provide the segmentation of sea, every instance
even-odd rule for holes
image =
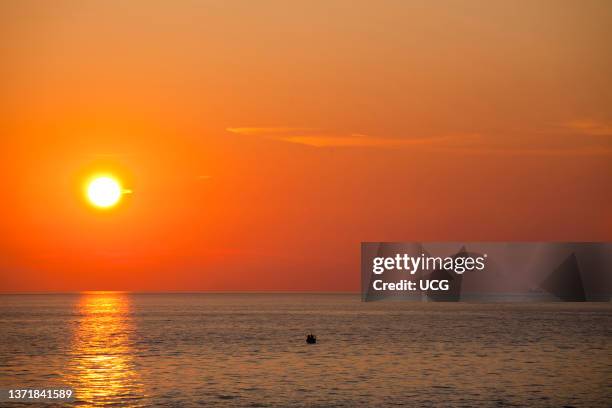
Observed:
[[[87,292],[64,294],[0,294],[0,389],[70,387],[75,393],[75,402],[35,404],[2,402],[1,406],[182,407],[200,406],[241,407],[363,407],[396,406],[423,407],[612,407],[612,303],[516,303],[362,302],[359,294],[295,293],[162,293]],[[317,344],[307,344],[304,339],[309,332],[317,336]]]

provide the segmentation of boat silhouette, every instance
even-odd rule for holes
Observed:
[[[316,336],[312,334],[308,334],[306,337],[306,343],[309,344],[316,344],[317,341]]]

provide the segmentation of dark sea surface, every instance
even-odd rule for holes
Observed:
[[[111,293],[0,295],[0,388],[47,387],[54,384],[74,387],[78,401],[66,406],[146,406],[177,407],[200,406],[370,406],[393,405],[418,406],[459,406],[612,407],[612,303],[478,303],[360,302],[360,295],[316,294],[135,294]],[[318,336],[318,345],[306,345],[304,336],[311,331]]]

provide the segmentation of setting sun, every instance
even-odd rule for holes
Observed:
[[[97,177],[91,180],[87,185],[86,194],[90,203],[97,207],[104,208],[108,208],[117,204],[120,200],[123,193],[123,190],[118,180],[108,176],[103,176],[101,177]]]

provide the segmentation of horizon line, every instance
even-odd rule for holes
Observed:
[[[89,290],[55,291],[0,291],[0,295],[42,295],[49,294],[53,295],[66,294],[92,294],[115,293],[142,294],[356,294],[361,295],[361,291],[327,291],[323,290],[319,291],[297,290],[225,290],[168,290],[162,291],[154,290],[150,291],[144,290]]]

